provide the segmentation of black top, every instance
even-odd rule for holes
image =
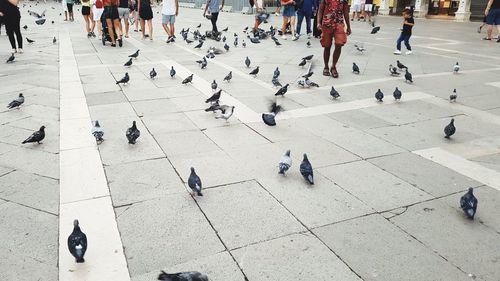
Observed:
[[[18,7],[12,4],[7,0],[0,0],[0,11],[4,14],[4,18],[15,18],[20,17],[20,13]]]
[[[373,4],[373,0],[366,0],[365,3],[366,4]]]
[[[120,0],[119,3],[119,7],[122,8],[129,8],[129,4],[128,0]]]
[[[407,35],[411,35],[412,33],[412,27],[414,27],[406,24],[404,24],[403,27],[402,34]],[[409,23],[413,23],[414,25],[414,19],[415,18],[411,17],[405,20]]]
[[[500,9],[500,0],[494,0],[490,8],[491,10],[496,9]]]

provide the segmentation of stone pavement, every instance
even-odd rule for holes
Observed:
[[[0,67],[0,102],[5,105],[22,91],[27,103],[19,110],[0,110],[0,241],[0,276],[4,280],[155,280],[160,270],[172,271],[199,270],[214,280],[500,280],[500,210],[500,44],[480,41],[474,23],[418,20],[412,39],[414,55],[392,56],[401,18],[378,17],[382,32],[370,36],[367,23],[353,22],[353,33],[341,56],[338,79],[320,76],[322,50],[317,40],[312,38],[312,48],[306,48],[306,39],[282,41],[281,49],[268,40],[242,48],[243,28],[253,23],[253,16],[222,12],[218,27],[229,27],[228,42],[232,44],[234,31],[240,36],[240,46],[209,61],[207,70],[200,70],[196,63],[210,45],[222,48],[223,44],[208,40],[200,51],[180,40],[167,46],[155,7],[154,41],[144,40],[133,30],[121,49],[102,45],[98,39],[86,39],[78,6],[75,10],[76,23],[62,22],[59,4],[33,5],[35,11],[47,10],[47,24],[37,27],[24,6],[21,25],[29,25],[23,35],[35,40],[14,63]],[[270,81],[276,66],[281,70],[280,82],[293,84],[284,98],[278,99],[285,109],[274,128],[265,126],[260,119],[275,94]],[[203,111],[213,78],[224,91],[221,102],[236,106],[235,116],[227,123]],[[75,217],[90,240],[85,264],[75,264],[65,245]],[[457,202],[468,187],[474,187],[480,204],[475,221],[466,220]],[[297,66],[301,57],[314,53],[312,80],[321,86],[317,89],[302,89],[294,82],[305,70]],[[176,28],[202,26],[201,31],[209,29],[211,23],[201,17],[201,10],[181,9]],[[204,197],[190,198],[186,182],[193,165],[204,183]],[[402,78],[390,77],[387,68],[399,58],[412,72],[415,82],[407,85]],[[298,170],[303,153],[307,153],[315,171],[315,186],[307,186]],[[21,141],[43,124],[47,127],[47,138],[42,145],[20,145]],[[291,149],[294,164],[286,177],[277,175],[277,163],[286,149]],[[99,120],[105,131],[105,142],[97,147],[90,136],[91,121]],[[124,133],[135,119],[142,134],[136,146],[127,145]],[[458,132],[449,140],[443,139],[443,128],[454,117]],[[128,55],[140,48],[140,55],[131,68],[123,67]],[[9,57],[7,37],[0,35],[0,57]],[[393,102],[391,93],[397,85],[403,92],[402,102]],[[119,87],[114,83],[128,71],[131,83]],[[386,95],[384,103],[377,103],[373,96],[379,87]],[[328,94],[332,85],[341,93],[341,99],[333,101]],[[193,72],[195,76],[193,85],[181,85],[180,81]],[[455,87],[459,96],[456,104],[446,101]],[[360,65],[361,75],[350,74],[352,61]],[[262,28],[279,25],[281,19],[274,16]],[[256,79],[246,74],[257,65],[261,70]],[[450,71],[457,60],[463,68],[458,75]],[[352,44],[363,44],[368,50],[360,55]],[[231,83],[221,82],[228,71],[234,71]],[[173,65],[179,75],[172,80],[167,73]],[[153,66],[159,75],[152,81],[148,74]],[[244,67],[245,56],[252,60],[251,68]],[[55,35],[59,43],[51,44]]]

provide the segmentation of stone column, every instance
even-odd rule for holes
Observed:
[[[455,21],[463,22],[465,21],[469,21],[471,13],[470,10],[471,0],[460,0],[458,9],[456,13],[455,14]]]
[[[381,0],[380,6],[378,12],[381,15],[389,15],[389,0]]]
[[[414,17],[419,18],[423,18],[427,15],[428,11],[428,6],[426,2],[429,0],[416,0],[415,3]]]

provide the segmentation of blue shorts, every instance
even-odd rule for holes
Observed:
[[[174,24],[175,22],[175,15],[168,15],[162,14],[162,24]]]
[[[486,19],[486,23],[489,25],[500,25],[500,9],[492,9],[494,10],[490,10],[488,14]]]
[[[283,13],[283,17],[292,17],[296,16],[296,14],[295,7],[292,5],[288,5],[284,7]]]

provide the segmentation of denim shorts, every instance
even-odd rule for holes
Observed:
[[[296,16],[296,14],[295,7],[292,5],[288,5],[284,7],[283,13],[283,17],[292,17]]]
[[[494,10],[490,10],[488,14],[486,19],[486,23],[489,25],[500,25],[500,9],[492,9]]]
[[[174,24],[175,22],[175,15],[168,15],[162,14],[162,24]]]

